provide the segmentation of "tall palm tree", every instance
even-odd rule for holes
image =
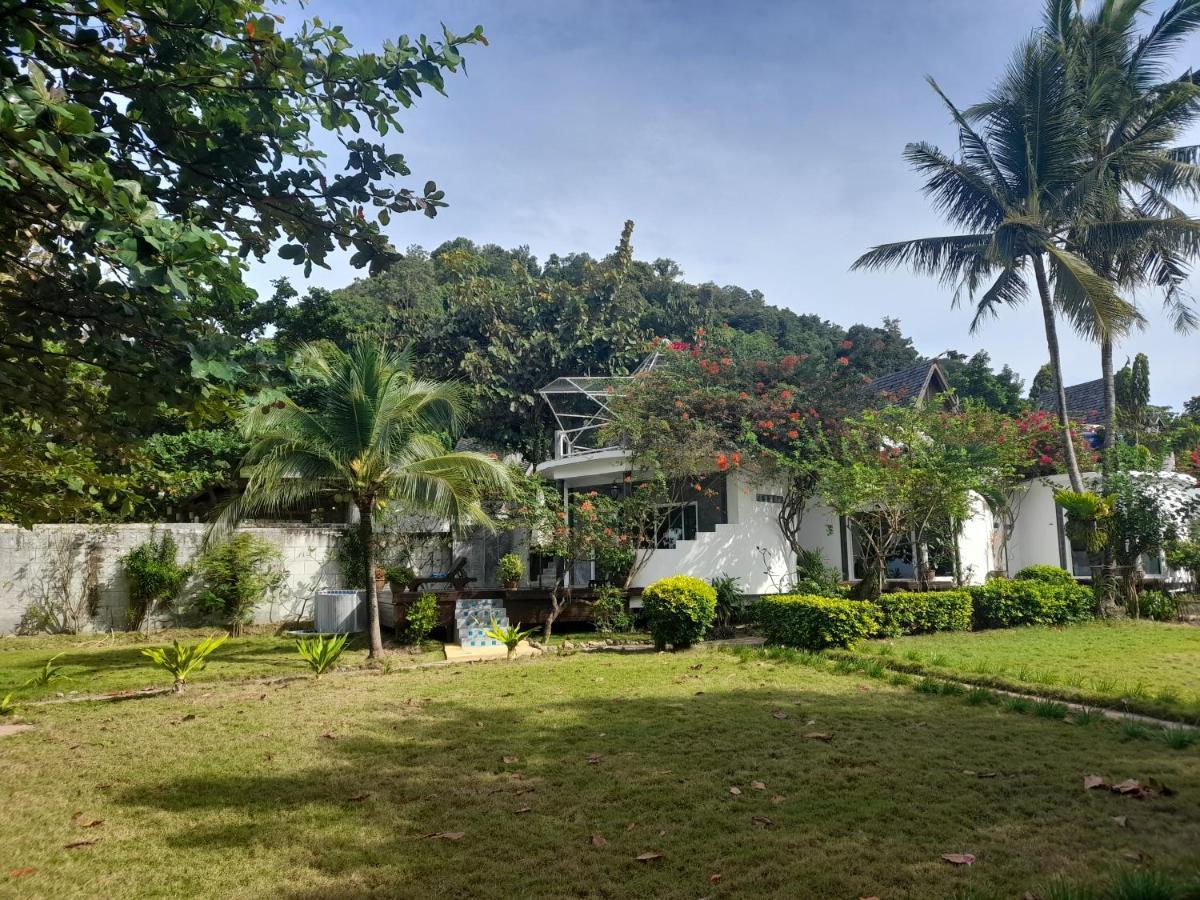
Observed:
[[[1114,223],[1095,219],[1094,196],[1095,167],[1089,165],[1074,87],[1053,43],[1037,35],[1020,45],[1004,76],[985,103],[961,112],[930,78],[930,84],[947,107],[958,130],[959,154],[955,158],[924,142],[907,145],[904,156],[925,179],[925,191],[949,221],[967,233],[897,242],[875,247],[855,261],[854,269],[876,269],[904,265],[956,287],[955,304],[965,295],[976,303],[972,332],[1003,306],[1016,306],[1027,298],[1031,274],[1040,305],[1057,402],[1064,454],[1073,490],[1082,490],[1082,480],[1068,417],[1056,320],[1057,313],[1065,313],[1078,328],[1098,334],[1126,330],[1135,319],[1135,309],[1080,256],[1069,237],[1084,222],[1099,236]],[[1144,226],[1130,222],[1131,231]]]
[[[1077,235],[1083,257],[1100,273],[1124,291],[1150,287],[1162,290],[1164,306],[1178,332],[1187,333],[1197,325],[1197,315],[1182,287],[1188,273],[1187,261],[1197,253],[1193,227],[1169,222],[1188,218],[1172,201],[1181,194],[1195,200],[1200,194],[1200,167],[1195,164],[1198,148],[1173,146],[1200,115],[1200,91],[1191,72],[1179,78],[1167,78],[1166,64],[1181,42],[1200,28],[1200,0],[1178,0],[1167,8],[1144,35],[1137,31],[1138,17],[1146,13],[1150,0],[1125,0],[1101,4],[1088,16],[1076,0],[1048,0],[1044,28],[1061,53],[1081,104],[1081,120],[1087,131],[1086,145],[1094,166],[1105,169],[1104,218],[1142,220],[1158,216],[1169,221],[1160,229],[1133,237],[1113,235],[1115,242],[1101,240],[1093,247],[1086,230]],[[1116,398],[1113,360],[1114,334],[1101,334],[1101,367],[1105,387],[1106,410],[1103,472],[1107,480],[1115,468]]]
[[[448,437],[459,433],[465,421],[466,395],[459,383],[425,381],[412,377],[409,356],[363,340],[346,351],[311,344],[299,349],[292,369],[304,386],[305,406],[287,398],[251,406],[241,422],[251,445],[242,465],[249,477],[244,493],[221,512],[209,534],[226,531],[244,516],[285,511],[321,495],[349,494],[358,510],[369,602],[371,657],[382,653],[374,552],[374,516],[381,507],[391,504],[404,511],[448,519],[453,523],[491,524],[481,505],[482,498],[511,490],[507,468],[484,454],[447,449]]]

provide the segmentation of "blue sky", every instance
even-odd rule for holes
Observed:
[[[972,337],[968,310],[951,310],[949,290],[906,272],[849,273],[853,258],[875,243],[947,232],[919,191],[919,181],[900,158],[905,142],[926,139],[953,150],[953,131],[923,76],[930,73],[960,105],[980,100],[1016,45],[1039,22],[1042,0],[839,0],[835,2],[661,2],[554,0],[361,2],[357,0],[313,0],[307,12],[344,25],[355,46],[370,47],[401,33],[438,33],[440,20],[460,34],[481,23],[492,46],[468,49],[468,75],[451,78],[447,97],[430,96],[411,112],[395,147],[408,157],[414,187],[433,177],[446,192],[450,207],[434,221],[415,215],[395,217],[388,232],[396,246],[433,246],[456,235],[507,246],[526,244],[539,256],[582,250],[601,256],[614,246],[625,218],[635,220],[634,249],[639,258],[669,257],[680,263],[688,279],[759,288],[773,304],[825,317],[844,325],[896,316],[923,354],[988,349],[996,363],[1009,362],[1028,380],[1046,357],[1039,312],[1032,304],[1009,312]],[[1118,362],[1138,351],[1150,353],[1154,402],[1175,405],[1200,392],[1200,337],[1173,335],[1153,296],[1143,302],[1150,326],[1118,348]],[[1062,335],[1067,383],[1099,377],[1098,350],[1068,332]],[[302,291],[306,284],[296,268],[277,260],[252,270],[251,283],[266,291],[270,277],[286,272]],[[356,276],[343,257],[306,283],[340,287]],[[1200,64],[1200,45],[1192,45],[1178,65]]]

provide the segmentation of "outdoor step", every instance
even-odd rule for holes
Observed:
[[[502,627],[506,627],[510,624],[508,617],[498,617],[494,620],[478,621],[461,620],[455,622],[455,629],[457,633],[461,633],[467,630],[473,629],[482,630],[490,630],[493,626]]]

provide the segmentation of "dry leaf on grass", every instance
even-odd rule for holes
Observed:
[[[1126,859],[1133,862],[1138,863],[1144,862],[1150,858],[1149,855],[1142,851],[1138,850],[1124,850],[1121,855]]]
[[[632,822],[626,826],[626,832],[631,832],[635,830],[638,824]]]
[[[502,762],[507,765],[519,763],[519,757],[515,756],[502,756]]]
[[[827,743],[833,741],[833,735],[829,733],[819,732],[810,732],[803,735],[805,739],[822,741]]]
[[[361,793],[349,797],[348,800],[352,802],[361,802],[367,800],[371,796],[370,793]]]
[[[778,720],[783,720],[788,718],[789,716],[787,712],[783,710],[778,709],[772,712],[772,717]]]
[[[326,739],[333,740],[337,738],[335,734],[330,731],[324,731],[320,736],[321,738]]]
[[[37,871],[35,867],[22,867],[22,868],[9,869],[9,876],[15,878],[27,877],[33,874]]]
[[[591,835],[590,842],[594,847],[602,848],[608,845],[608,841],[600,834],[596,833]]]
[[[775,795],[771,797],[771,802],[777,804],[784,802],[785,798],[783,795]]]
[[[76,849],[93,845],[100,841],[97,839],[83,839],[74,841],[64,844],[64,849]]]
[[[425,838],[442,839],[453,841],[457,841],[463,839],[465,836],[465,832],[440,832],[436,833],[431,833],[424,836]]]
[[[948,853],[942,855],[942,859],[954,865],[964,865],[968,866],[973,864],[976,860],[975,856],[971,854]]]
[[[663,858],[664,854],[660,852],[652,851],[648,851],[642,853],[635,857],[636,861],[645,862],[650,862],[659,860]]]
[[[1143,787],[1136,779],[1128,779],[1118,784],[1113,785],[1111,789],[1113,793],[1119,794],[1125,796],[1131,796],[1139,799],[1143,799],[1148,796],[1150,792]]]
[[[715,885],[720,883],[722,879],[721,873],[715,873],[710,876],[709,880],[711,884]]]
[[[1109,786],[1103,777],[1098,775],[1088,775],[1083,780],[1083,785],[1085,790],[1102,789],[1107,789]]]
[[[764,782],[757,780],[753,780],[751,784],[752,789],[762,791],[766,791],[766,786]]]
[[[532,807],[526,806],[515,810],[515,814],[522,814],[527,813],[532,811]]]
[[[756,815],[751,817],[750,821],[758,828],[769,828],[774,826],[774,822],[768,817],[760,815]]]
[[[1123,816],[1115,816],[1111,817],[1114,822],[1120,827],[1123,828],[1127,827],[1127,817],[1122,815]]]
[[[594,752],[587,754],[586,761],[588,764],[595,765],[600,763],[602,759],[602,755]]]
[[[77,811],[71,816],[71,821],[78,826],[84,828],[93,828],[103,824],[103,819],[84,819],[83,811]]]
[[[729,793],[734,796],[740,796],[742,793],[741,789],[737,787],[729,787]]]

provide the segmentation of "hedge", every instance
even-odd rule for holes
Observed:
[[[963,631],[971,629],[973,616],[973,603],[971,593],[965,589],[944,591],[914,592],[899,592],[883,594],[875,602],[879,609],[880,633],[887,636],[895,636],[943,631]]]
[[[780,595],[764,598],[757,604],[757,619],[768,643],[817,650],[833,647],[846,647],[877,632],[879,609],[873,603],[812,595]]]
[[[1025,625],[1058,625],[1085,620],[1092,617],[1095,604],[1094,592],[1089,587],[1074,583],[1066,584],[1027,579],[994,579],[970,589],[974,607],[974,628],[1004,628]]]
[[[1023,568],[1012,577],[1017,580],[1031,580],[1061,586],[1077,584],[1071,573],[1060,567],[1046,564],[1035,564]]]

